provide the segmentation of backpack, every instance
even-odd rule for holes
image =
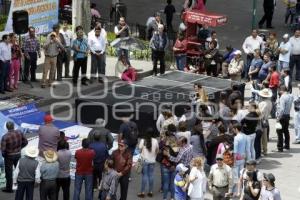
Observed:
[[[225,150],[225,152],[223,154],[223,162],[229,166],[232,167],[234,164],[234,158],[233,154],[228,147],[227,149],[225,144],[224,146]]]
[[[130,122],[127,124],[129,129],[128,138],[128,146],[136,146],[138,142],[138,130],[135,123],[131,122]]]

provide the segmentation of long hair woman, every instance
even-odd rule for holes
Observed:
[[[149,185],[148,192],[147,196],[152,197],[153,195],[153,189],[154,179],[153,181],[154,175],[154,169],[157,155],[159,150],[159,146],[158,142],[156,138],[154,138],[154,131],[151,127],[146,130],[145,138],[141,140],[139,144],[139,148],[141,152],[141,159],[143,160],[142,175],[141,191],[137,196],[141,198],[145,197],[145,192],[147,184]]]

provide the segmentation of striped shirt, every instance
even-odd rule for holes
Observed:
[[[286,92],[284,93],[283,93],[279,100],[278,113],[278,117],[276,118],[280,119],[284,116],[282,115],[290,115],[290,111],[292,107],[293,101],[293,96],[290,94]]]
[[[110,197],[115,196],[117,191],[118,181],[118,176],[116,171],[112,169],[107,170],[109,171],[103,173],[103,174],[102,182],[100,190],[108,191],[109,198]]]
[[[24,53],[28,53],[39,52],[40,50],[40,44],[36,37],[32,38],[33,37],[26,37],[24,42],[23,45]]]
[[[15,155],[21,153],[21,149],[27,145],[28,143],[27,139],[24,136],[21,132],[12,130],[13,131],[7,131],[9,132],[4,135],[3,136],[1,142],[1,148],[2,154],[9,155]]]
[[[191,166],[190,165],[191,159],[192,161],[193,150],[192,145],[188,144],[184,146],[185,147],[180,148],[178,155],[175,157],[171,156],[170,155],[169,160],[176,163],[181,163],[185,165],[187,167]]]

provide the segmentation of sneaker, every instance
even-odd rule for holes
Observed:
[[[295,144],[300,144],[300,140],[296,140],[292,143]]]
[[[136,195],[140,198],[144,198],[145,196],[145,194],[144,193],[140,193]]]
[[[13,193],[13,190],[3,189],[2,188],[2,192],[7,193]]]
[[[146,195],[149,197],[153,197],[153,193],[151,192],[150,192]]]

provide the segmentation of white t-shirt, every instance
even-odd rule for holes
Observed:
[[[279,61],[288,62],[290,61],[291,47],[291,46],[290,42],[284,43],[285,42],[281,42],[279,48],[283,49],[287,51],[285,54],[280,53],[279,56]]]
[[[204,172],[199,170],[195,167],[192,167],[191,171],[189,175],[190,179],[191,178],[197,177],[194,181],[190,183],[188,190],[188,193],[189,197],[193,199],[193,198],[198,199],[203,199],[206,191],[207,180],[206,176]]]
[[[158,150],[159,146],[157,139],[153,138],[152,139],[152,145],[151,152],[148,150],[144,144],[145,139],[141,139],[139,146],[139,148],[141,151],[141,156],[143,160],[144,158],[145,162],[150,163],[155,163],[156,161],[156,154],[157,156],[156,150]]]
[[[66,47],[71,47],[72,42],[73,38],[73,32],[70,30],[65,30],[67,31],[61,30],[60,31],[60,32],[63,36],[65,40],[66,44]]]
[[[276,188],[271,189],[273,190],[267,190],[265,186],[263,186],[261,190],[260,196],[260,200],[281,200],[281,198],[279,190]]]

